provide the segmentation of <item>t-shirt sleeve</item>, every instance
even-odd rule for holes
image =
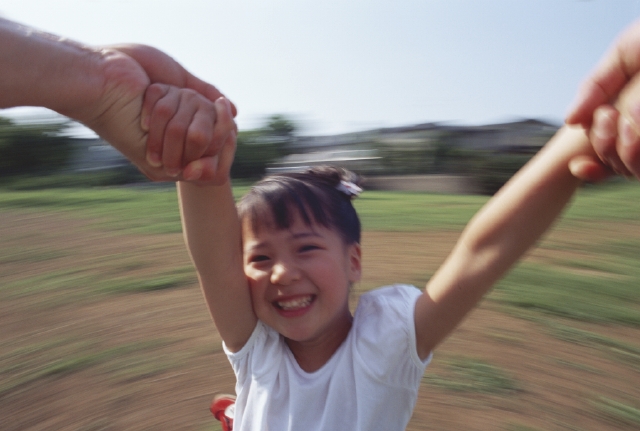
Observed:
[[[416,300],[421,295],[421,291],[414,286],[404,285],[395,285],[374,290],[361,296],[354,322],[354,326],[356,330],[356,344],[357,360],[362,361],[361,366],[382,383],[410,387],[415,386],[415,380],[421,378],[427,365],[431,359],[431,355],[422,362],[417,353],[414,314]]]
[[[282,355],[279,334],[260,321],[258,321],[255,328],[248,341],[239,351],[235,352],[229,351],[223,341],[223,348],[232,367],[237,378],[238,385],[250,378],[251,375],[260,376],[267,374],[273,371]]]

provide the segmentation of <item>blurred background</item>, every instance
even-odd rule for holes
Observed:
[[[415,1],[333,1],[304,4],[290,0],[236,2],[141,0],[126,1],[25,0],[0,3],[0,15],[92,45],[130,42],[151,44],[167,52],[198,76],[218,86],[239,108],[238,123],[241,131],[234,177],[255,179],[267,172],[327,162],[340,163],[369,176],[420,175],[447,175],[448,189],[438,176],[435,182],[422,178],[413,185],[424,190],[493,193],[559,126],[579,84],[620,32],[640,14],[640,2],[633,0],[597,1]],[[24,107],[0,111],[5,118],[0,126],[7,130],[1,144],[3,176],[18,174],[20,169],[84,172],[100,170],[119,171],[115,178],[110,173],[108,181],[120,183],[140,180],[123,159],[88,130],[42,109]],[[20,143],[9,145],[7,140],[25,131],[27,141],[37,135],[55,140],[56,151],[49,143],[31,151]],[[386,179],[369,182],[369,187],[409,187]],[[28,164],[23,160],[53,155],[54,159]],[[473,174],[471,182],[459,176]]]

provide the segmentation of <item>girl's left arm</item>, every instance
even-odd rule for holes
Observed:
[[[472,218],[449,256],[427,284],[425,292],[419,298],[415,307],[415,319],[418,353],[421,358],[425,358],[448,335],[483,296],[523,255],[551,225],[567,204],[581,182],[571,174],[568,164],[573,157],[581,155],[593,155],[593,150],[582,128],[564,126],[536,156],[528,163]]]

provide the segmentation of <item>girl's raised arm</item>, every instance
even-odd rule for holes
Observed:
[[[493,285],[533,245],[550,226],[569,201],[579,184],[579,180],[572,176],[568,166],[571,159],[579,154],[594,155],[593,150],[583,130],[579,128],[564,126],[550,141],[547,145],[500,190],[470,221],[450,255],[427,284],[425,292],[417,301],[415,309],[415,319],[418,354],[424,359],[455,327]]]
[[[227,348],[233,352],[240,350],[249,338],[257,322],[252,306],[248,284],[243,268],[241,237],[241,227],[232,193],[230,182],[219,186],[203,186],[179,181],[178,190],[183,230],[187,247],[196,268],[205,299],[216,326]]]

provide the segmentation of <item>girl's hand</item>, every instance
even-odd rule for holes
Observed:
[[[586,157],[576,158],[570,162],[571,172],[577,177],[585,180],[596,181],[615,173],[629,177],[634,176],[640,179],[640,139],[632,123],[623,108],[636,104],[640,109],[640,75],[629,82],[621,93],[613,106],[609,104],[603,104],[595,109],[588,133],[591,144],[599,159]]]
[[[622,33],[614,45],[582,85],[577,98],[566,120],[568,124],[580,124],[587,130],[595,150],[606,166],[623,175],[632,175],[640,179],[640,84],[640,19]],[[604,177],[612,172],[598,165],[597,160],[575,159],[570,164],[572,173],[579,178],[593,181]],[[614,103],[619,114],[610,108]]]
[[[145,94],[142,110],[142,128],[148,131],[147,144],[147,158],[150,164],[157,167],[163,166],[165,171],[176,179],[182,173],[183,180],[205,184],[221,185],[227,182],[235,151],[237,128],[233,119],[234,113],[233,105],[222,96],[213,102],[194,90],[161,84],[151,84]]]

